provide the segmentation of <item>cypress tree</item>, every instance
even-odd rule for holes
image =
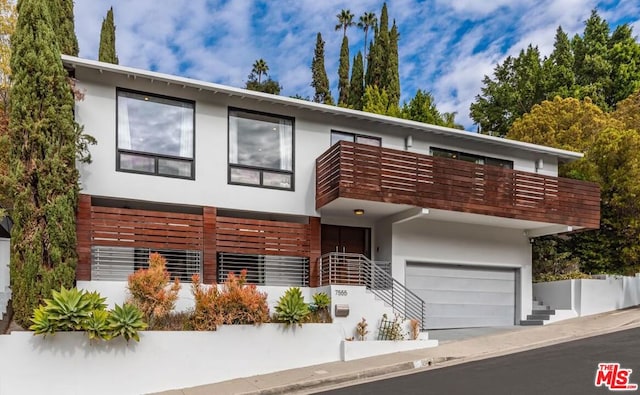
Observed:
[[[73,0],[48,0],[51,21],[53,22],[52,26],[58,41],[60,53],[74,56],[78,56],[79,51],[78,42],[75,32],[74,19],[74,5]]]
[[[347,104],[349,91],[349,52],[348,39],[345,34],[343,38],[341,47],[339,63],[339,68],[338,72],[339,76],[339,81],[338,85],[339,95],[338,105],[343,105]]]
[[[58,38],[53,29],[48,3],[40,0],[21,0],[18,7],[19,15],[15,32],[12,37],[12,52],[11,56],[12,84],[10,95],[10,119],[8,135],[3,138],[8,140],[10,171],[3,183],[8,187],[13,205],[13,220],[10,271],[15,319],[21,326],[27,326],[34,309],[43,299],[51,297],[51,290],[73,286],[77,259],[76,250],[75,212],[78,190],[78,173],[75,166],[76,143],[78,130],[73,117],[74,100],[60,57]]]
[[[99,61],[115,64],[119,63],[116,52],[116,48],[115,44],[116,40],[114,19],[113,14],[113,6],[108,11],[105,18],[103,19],[100,37],[99,54]]]
[[[395,19],[389,35],[389,45],[386,72],[386,89],[388,93],[390,105],[397,107],[399,105],[400,93],[399,65],[398,52],[398,43],[399,35]]]
[[[366,85],[375,86],[386,90],[387,82],[386,68],[388,64],[389,42],[388,19],[388,15],[386,3],[384,3],[381,11],[380,22],[375,31],[374,39],[370,47],[366,79]]]
[[[362,110],[362,99],[364,92],[363,77],[364,71],[363,58],[362,54],[359,50],[357,54],[354,58],[351,78],[349,87],[348,104],[352,109]]]
[[[313,99],[314,102],[322,103],[332,105],[334,104],[332,98],[325,66],[324,63],[324,45],[325,43],[322,38],[321,33],[318,33],[315,47],[314,56],[311,67],[312,71],[312,81],[311,86],[314,88],[315,92]]]

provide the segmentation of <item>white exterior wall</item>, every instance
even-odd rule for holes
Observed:
[[[640,276],[632,277],[608,276],[603,279],[583,279],[558,281],[533,284],[533,295],[540,301],[554,309],[571,309],[579,316],[586,316],[640,305]]]
[[[78,88],[85,93],[84,99],[76,104],[77,121],[84,126],[84,131],[97,139],[97,145],[90,148],[94,163],[80,166],[82,192],[90,195],[191,205],[309,216],[318,215],[315,209],[315,161],[330,145],[330,133],[332,129],[381,137],[383,146],[396,149],[405,149],[405,137],[410,135],[414,136],[414,145],[409,150],[428,154],[431,145],[512,160],[516,169],[534,172],[535,157],[532,153],[515,150],[506,155],[506,149],[491,145],[423,133],[372,122],[363,123],[362,121],[292,108],[252,99],[244,99],[158,82],[152,82],[142,78],[134,79],[121,75],[105,74],[77,69]],[[186,99],[195,101],[195,180],[189,180],[116,171],[116,87]],[[295,191],[285,191],[228,184],[228,151],[228,106],[294,117],[294,159]],[[554,164],[545,162],[544,172],[554,173]]]
[[[516,317],[523,319],[530,313],[532,305],[531,272],[531,246],[527,237],[519,230],[459,223],[432,221],[424,219],[418,219],[393,225],[392,250],[392,273],[394,278],[405,284],[405,270],[407,262],[416,262],[500,267],[516,269],[516,282],[519,286],[516,292]]]

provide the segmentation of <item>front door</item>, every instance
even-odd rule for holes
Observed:
[[[370,228],[329,225],[323,224],[321,231],[321,246],[322,254],[333,252],[341,252],[362,254],[370,258],[371,254],[370,247]]]

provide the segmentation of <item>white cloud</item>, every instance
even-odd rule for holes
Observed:
[[[254,61],[263,57],[270,66],[270,74],[284,86],[282,94],[312,96],[310,65],[313,56],[316,34],[320,31],[325,41],[325,63],[333,91],[337,95],[337,70],[342,34],[334,29],[340,9],[350,9],[356,22],[365,10],[379,14],[383,2],[371,0],[300,0],[295,2],[276,0],[267,2],[252,0],[175,0],[170,2],[110,0],[75,0],[76,28],[82,57],[97,58],[101,22],[109,7],[113,4],[117,31],[117,51],[121,64],[191,77],[236,86],[243,85]],[[395,19],[400,29],[400,71],[403,100],[408,100],[419,89],[432,91],[441,111],[455,111],[459,122],[470,128],[469,105],[480,91],[483,75],[492,73],[496,63],[503,61],[506,56],[516,54],[530,43],[538,46],[543,55],[548,55],[552,49],[556,27],[560,24],[569,35],[581,33],[592,9],[599,6],[596,0],[495,0],[490,2],[473,0],[438,0],[431,2],[416,0],[388,0],[390,23]],[[640,4],[635,0],[606,0],[600,12],[613,25],[621,21],[632,24],[635,34],[640,34]],[[364,45],[364,33],[355,26],[348,30],[351,51],[350,60]]]

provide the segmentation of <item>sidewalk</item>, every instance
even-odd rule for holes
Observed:
[[[500,333],[444,343],[437,347],[416,351],[397,353],[345,362],[336,362],[227,381],[213,384],[177,390],[165,391],[161,395],[250,394],[284,394],[300,391],[319,390],[344,383],[392,374],[409,373],[413,370],[440,367],[503,355],[617,331],[640,327],[640,307],[633,308],[562,321],[547,326],[517,327]]]

